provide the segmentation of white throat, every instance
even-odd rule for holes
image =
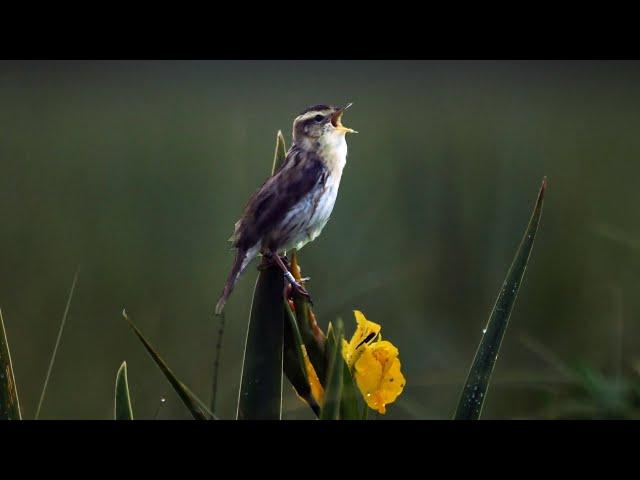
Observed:
[[[319,151],[318,152],[325,162],[329,170],[334,174],[341,176],[344,167],[346,163],[347,149],[347,145],[344,132],[336,132],[323,135],[318,141],[319,147]]]

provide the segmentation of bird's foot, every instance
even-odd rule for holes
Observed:
[[[311,296],[309,293],[300,282],[296,281],[292,274],[288,270],[284,276],[287,281],[289,282],[291,290],[292,291],[305,298],[309,301],[310,304],[314,304],[313,303]],[[287,294],[287,298],[290,296]],[[303,279],[300,280],[304,281]]]
[[[265,258],[267,258],[274,264],[280,267],[283,273],[285,278],[289,283],[294,291],[299,295],[307,299],[312,305],[313,303],[310,295],[304,287],[298,282],[296,280],[289,269],[290,267],[289,262],[286,257],[281,257],[274,252],[265,252]]]
[[[295,282],[291,284],[293,290],[299,295],[305,298],[312,305],[313,305],[313,301],[310,294],[309,293],[300,283],[296,282]]]

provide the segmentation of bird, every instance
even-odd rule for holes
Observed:
[[[239,278],[253,259],[260,254],[281,269],[285,277],[295,291],[310,299],[307,290],[293,278],[279,254],[294,248],[298,250],[318,237],[327,223],[334,208],[347,155],[346,133],[358,133],[342,124],[342,115],[353,103],[340,107],[320,104],[311,106],[302,111],[293,121],[292,143],[280,167],[249,199],[240,218],[235,224],[234,232],[229,240],[235,250],[235,259],[215,309],[216,315],[220,315]]]

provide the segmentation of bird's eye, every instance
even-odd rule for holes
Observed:
[[[321,115],[316,115],[314,118],[315,121],[319,123],[320,122],[325,118]]]

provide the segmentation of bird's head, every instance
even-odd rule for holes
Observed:
[[[306,144],[311,145],[317,142],[326,143],[333,143],[343,139],[346,133],[358,133],[350,128],[343,126],[341,120],[344,111],[353,104],[350,103],[343,107],[338,107],[322,105],[317,105],[307,108],[294,120],[293,127],[293,142],[302,146]]]

